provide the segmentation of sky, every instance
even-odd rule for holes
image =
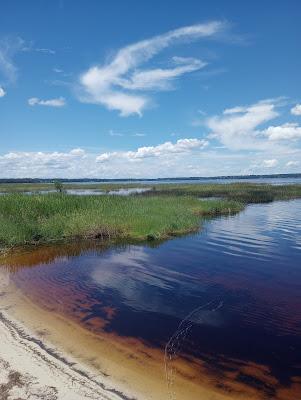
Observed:
[[[1,0],[0,9],[0,178],[145,178],[290,173],[301,172],[301,23],[301,2],[297,0],[255,0],[251,2],[228,0],[143,1],[53,0]]]

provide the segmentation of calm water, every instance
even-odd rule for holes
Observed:
[[[269,374],[277,379],[277,385],[289,386],[293,377],[301,377],[301,200],[248,206],[246,210],[238,215],[206,221],[203,229],[197,234],[175,239],[153,247],[145,245],[123,245],[112,248],[79,249],[79,245],[64,247],[49,247],[26,254],[8,262],[7,268],[13,281],[43,305],[68,315],[95,332],[107,331],[123,336],[139,338],[149,345],[158,347],[171,359],[177,355],[198,357],[204,361],[211,373],[220,376],[238,368],[242,362],[263,364],[269,368]],[[270,399],[274,396],[275,384],[244,372],[236,378],[260,390]],[[100,321],[106,321],[104,326]]]
[[[127,196],[144,193],[150,190],[150,188],[123,188],[115,190],[107,191],[106,191],[90,189],[69,189],[65,190],[65,193],[72,195],[86,196],[93,195],[110,195]],[[27,195],[38,194],[42,194],[57,193],[57,191],[55,190],[42,190],[38,191],[31,191],[19,192]],[[4,192],[0,192],[0,195],[5,195],[8,193]]]
[[[238,182],[253,183],[260,183],[276,185],[297,184],[301,184],[301,177],[297,177],[277,178],[279,177],[271,178],[260,177],[256,178],[249,178],[245,179],[241,178],[225,179],[217,178],[210,178],[188,179],[168,179],[160,180],[154,179],[142,180],[144,179],[139,180],[131,181],[133,180],[111,181],[101,182],[97,181],[75,182],[67,182],[72,183],[90,184],[94,183],[99,184],[108,184],[106,183],[115,184],[124,184],[131,183],[148,184],[152,185],[157,184],[195,184],[207,184],[211,183],[222,184],[226,184]]]

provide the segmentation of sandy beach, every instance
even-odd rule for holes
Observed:
[[[1,300],[0,315],[0,399],[5,400],[27,400],[36,399],[53,400],[60,399],[73,400],[88,399],[111,400],[129,399],[126,395],[120,393],[111,385],[108,378],[105,383],[100,375],[86,366],[80,365],[69,355],[60,352],[43,338],[45,331],[35,332],[29,329],[23,324],[12,316],[14,307],[17,311],[17,299],[21,300],[20,293],[10,284],[9,275],[6,271],[1,271],[0,278],[0,296]],[[23,298],[23,305],[27,302]]]

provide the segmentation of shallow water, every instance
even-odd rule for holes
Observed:
[[[152,189],[149,188],[123,188],[119,189],[108,191],[88,189],[68,189],[64,191],[64,193],[81,196],[96,195],[112,195],[127,196],[135,194],[140,194],[148,191]],[[37,194],[42,194],[57,193],[57,191],[55,190],[43,190],[39,191],[30,191],[18,192],[20,193],[28,195]],[[0,192],[0,195],[4,195],[8,193],[5,192]]]
[[[8,259],[5,267],[14,283],[39,304],[71,318],[88,329],[99,334],[106,332],[121,337],[139,339],[149,347],[161,349],[163,359],[165,355],[167,378],[171,373],[170,364],[178,355],[188,362],[191,357],[201,360],[209,376],[214,377],[221,390],[228,390],[225,381],[231,376],[233,380],[253,388],[265,399],[301,399],[301,385],[290,394],[292,384],[301,381],[301,200],[247,206],[246,210],[235,216],[224,217],[205,222],[202,230],[197,234],[175,239],[156,246],[123,244],[114,246],[91,244],[47,247],[15,254]],[[284,387],[288,388],[288,396],[279,397],[277,391]],[[263,366],[260,373],[256,366]]]
[[[94,180],[88,181],[80,182],[82,184],[90,184],[94,183],[101,184],[108,184],[106,183],[115,184],[132,184],[133,182],[141,184],[151,184],[151,185],[164,183],[165,184],[207,184],[211,183],[220,184],[225,184],[238,182],[253,183],[260,183],[276,185],[297,184],[301,184],[301,177],[285,177],[281,178],[277,177],[268,177],[246,178],[219,178],[214,177],[210,178],[200,178],[192,179],[188,178],[182,179],[181,178],[171,179],[166,178],[164,179],[144,179],[128,180],[126,179],[120,180],[92,181]],[[67,182],[70,183],[75,183],[73,184],[79,183],[75,181],[73,182]]]

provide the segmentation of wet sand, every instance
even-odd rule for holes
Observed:
[[[1,368],[0,382],[2,390],[9,394],[2,399],[34,399],[38,392],[38,398],[49,400],[64,399],[95,399],[188,400],[272,399],[287,400],[296,399],[301,388],[301,378],[295,376],[293,385],[285,390],[271,375],[268,367],[224,358],[224,374],[215,371],[213,362],[211,371],[200,360],[189,357],[172,357],[170,353],[165,354],[161,349],[151,347],[141,340],[119,336],[109,333],[96,334],[88,330],[69,318],[36,305],[9,281],[9,275],[1,270],[0,305],[0,364],[6,368]],[[269,386],[275,386],[277,395],[270,397],[267,393],[256,387],[256,381],[264,381]],[[239,375],[246,379],[237,379]]]

